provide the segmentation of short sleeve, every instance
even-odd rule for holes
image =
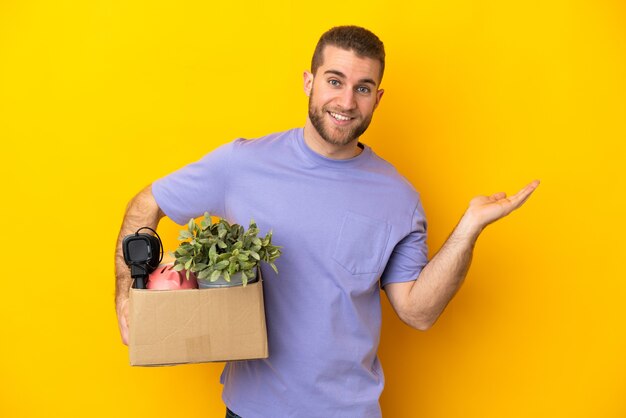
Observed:
[[[178,224],[183,225],[191,219],[202,215],[206,212],[219,217],[224,217],[224,201],[227,184],[231,156],[236,140],[221,146],[210,152],[200,159],[152,183],[152,192],[157,203],[166,216]]]
[[[427,232],[427,224],[424,211],[419,199],[412,217],[410,232],[396,245],[384,270],[380,280],[381,288],[390,283],[406,282],[416,280],[421,271],[428,262],[428,250],[426,242]]]

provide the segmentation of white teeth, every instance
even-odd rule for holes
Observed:
[[[338,120],[345,121],[352,119],[344,116],[333,112],[328,112],[332,115],[331,116]]]

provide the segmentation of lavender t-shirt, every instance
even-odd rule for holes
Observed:
[[[361,144],[363,151],[356,157],[344,160],[329,159],[313,151],[305,144],[302,127],[250,140],[238,139],[221,146],[199,160],[153,183],[152,190],[158,204],[165,214],[180,225],[207,212],[245,226],[254,218],[263,236],[272,229],[274,244],[282,246],[282,256],[275,262],[279,275],[266,265],[262,265],[269,352],[268,359],[228,362],[220,379],[224,386],[222,397],[228,408],[244,418],[281,418],[285,417],[330,418],[381,417],[379,398],[384,385],[384,375],[377,355],[381,322],[380,289],[388,283],[414,281],[427,261],[426,222],[419,195],[407,180],[391,165],[376,155],[368,145]]]

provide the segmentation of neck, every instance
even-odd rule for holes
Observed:
[[[338,145],[332,144],[324,140],[319,134],[308,118],[307,119],[303,132],[305,142],[313,151],[327,158],[340,160],[353,158],[360,154],[363,150],[359,145],[358,138],[353,139],[351,142],[345,145]]]

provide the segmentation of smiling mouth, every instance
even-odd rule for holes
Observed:
[[[338,121],[345,122],[354,119],[353,117],[349,117],[341,114],[329,111],[326,112],[333,118]]]

